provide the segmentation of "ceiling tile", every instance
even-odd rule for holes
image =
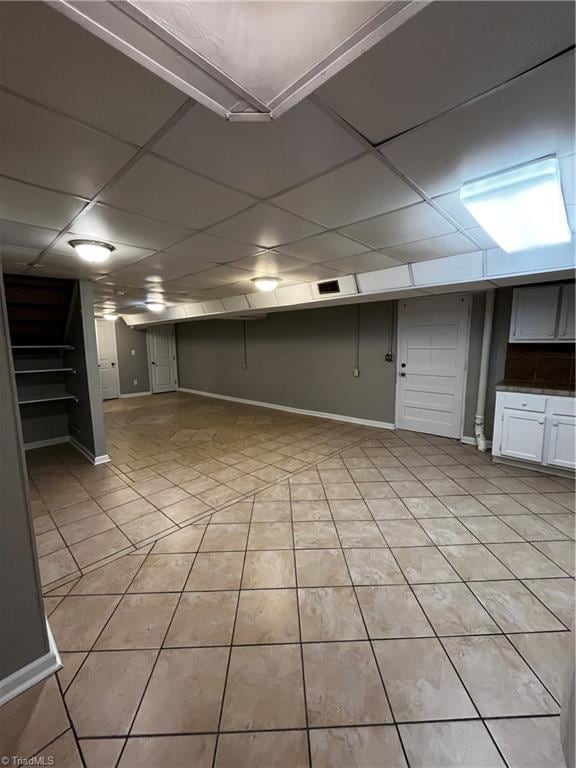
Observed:
[[[436,196],[459,189],[462,183],[550,154],[565,155],[573,153],[575,140],[574,123],[574,54],[570,53],[545,64],[504,87],[464,107],[441,116],[422,127],[384,145],[381,150],[395,165],[430,196]]]
[[[374,156],[365,156],[274,199],[275,205],[320,223],[328,227],[337,227],[411,204],[420,200],[420,196],[409,187],[395,174]]]
[[[97,131],[8,94],[1,93],[2,119],[0,134],[0,143],[2,147],[1,172],[8,176],[84,197],[91,197],[124,165],[134,152],[134,148]]]
[[[386,255],[386,254],[375,251],[371,251],[366,253],[338,260],[326,262],[323,266],[348,274],[352,274],[398,266],[401,262]]]
[[[194,276],[200,282],[208,286],[207,287],[236,282],[250,279],[253,276],[247,271],[226,265],[217,265]]]
[[[25,271],[30,263],[36,259],[40,252],[39,250],[35,249],[1,245],[0,248],[0,266],[4,272],[21,272]]]
[[[201,228],[225,218],[250,205],[254,201],[250,197],[233,191],[218,184],[152,156],[146,155],[102,196],[103,201],[123,209],[192,229]]]
[[[139,144],[145,143],[177,109],[186,100],[186,96],[92,34],[43,3],[0,3],[0,25],[2,29],[2,81],[6,87],[126,140]]]
[[[571,205],[576,204],[576,154],[560,159],[560,170],[563,194],[566,205]]]
[[[318,95],[372,142],[377,143],[418,125],[449,109],[502,83],[574,44],[574,4],[567,2],[433,2],[373,48],[365,53],[319,89]]]
[[[289,284],[290,281],[295,283],[320,280],[334,278],[342,276],[342,272],[327,268],[321,265],[312,264],[304,268],[293,270],[282,274],[282,285]]]
[[[254,273],[262,273],[273,274],[285,272],[292,269],[303,268],[307,267],[308,263],[296,258],[276,252],[270,251],[266,251],[231,263],[230,266],[248,270]]]
[[[4,220],[0,220],[0,244],[28,248],[43,250],[57,237],[59,231],[36,227],[16,222]]]
[[[457,232],[450,234],[396,246],[391,248],[386,248],[386,255],[401,262],[407,263],[439,258],[478,251],[478,247],[462,234]]]
[[[494,240],[487,234],[483,228],[478,226],[473,228],[466,230],[466,234],[475,239],[479,244],[483,248],[492,248],[497,246]]]
[[[264,248],[273,248],[284,243],[296,241],[321,231],[320,227],[293,215],[264,204],[260,204],[215,227],[211,231],[216,235],[236,241],[258,245]]]
[[[361,145],[311,102],[303,102],[278,119],[265,123],[227,122],[199,104],[180,120],[154,147],[154,151],[205,175],[258,196],[265,197],[301,182],[359,154],[364,150]]]
[[[470,214],[464,205],[460,202],[460,191],[456,191],[434,198],[434,202],[457,222],[462,228],[467,229],[478,227],[478,223],[474,217]]]
[[[378,217],[355,224],[344,229],[343,232],[375,248],[382,248],[444,234],[456,230],[444,218],[427,203],[419,203]]]
[[[81,215],[73,224],[72,231],[77,234],[102,240],[120,242],[152,250],[161,249],[183,239],[189,234],[189,230],[170,224],[128,213],[101,204],[97,204],[85,214]]]
[[[227,298],[238,295],[245,294],[248,290],[252,291],[254,286],[250,285],[249,290],[244,283],[235,283],[231,285],[224,285],[207,289],[201,291],[200,296],[201,300],[206,300],[222,298]]]
[[[348,238],[332,232],[319,234],[289,245],[283,246],[279,249],[284,253],[314,263],[318,263],[338,258],[342,258],[360,253],[367,249],[364,245]]]
[[[180,243],[165,250],[169,253],[189,257],[190,259],[220,263],[225,263],[249,256],[261,251],[261,247],[234,242],[202,233],[198,233]]]
[[[174,280],[185,275],[191,274],[211,268],[214,264],[210,262],[193,259],[163,252],[153,254],[134,265],[113,272],[114,278],[131,286],[156,286],[161,287],[164,282]]]
[[[0,218],[16,221],[36,226],[59,230],[65,226],[82,208],[86,204],[86,200],[46,190],[35,186],[4,178],[0,178]]]

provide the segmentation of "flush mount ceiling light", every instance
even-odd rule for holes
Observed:
[[[149,301],[151,302],[146,302],[146,306],[148,310],[155,312],[160,312],[164,310],[165,306],[163,303],[154,301]]]
[[[571,238],[561,186],[558,160],[555,156],[542,159],[515,167],[462,185],[460,192],[461,202],[484,229],[503,250],[510,253],[544,246],[569,242]]]
[[[273,276],[263,276],[261,277],[256,277],[251,280],[259,291],[271,291],[275,289],[281,281],[279,277]]]
[[[431,0],[403,0],[399,2],[377,2],[362,0],[347,0],[315,2],[275,2],[270,0],[225,2],[130,0],[102,0],[92,3],[58,0],[51,6],[205,106],[229,120],[268,121],[277,118],[428,5]]]
[[[107,260],[112,252],[115,250],[114,246],[107,243],[97,241],[81,239],[69,241],[69,245],[74,248],[77,254],[85,261],[91,263],[101,263]]]

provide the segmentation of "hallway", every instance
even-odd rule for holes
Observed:
[[[456,441],[408,432],[388,431],[178,393],[114,401],[104,404],[110,463],[94,468],[69,445],[28,452],[31,493],[46,611],[65,668],[0,709],[1,754],[53,757],[55,766],[270,768],[513,766],[562,767],[558,728],[564,666],[572,650],[574,533],[573,481],[493,463],[490,457]]]

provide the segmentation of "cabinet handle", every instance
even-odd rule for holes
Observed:
[[[558,427],[558,422],[553,422],[552,425],[554,427]]]
[[[544,420],[542,419],[543,420],[539,420],[538,423],[539,425],[543,425],[544,424]]]
[[[521,404],[522,406],[526,406],[527,404],[526,400],[525,402],[524,400]]]

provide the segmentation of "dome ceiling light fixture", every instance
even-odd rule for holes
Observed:
[[[324,0],[320,2],[278,2],[273,0],[222,2],[199,2],[195,0],[123,0],[104,0],[89,3],[76,0],[53,0],[51,6],[198,102],[230,121],[268,121],[277,118],[429,5],[432,0]]]
[[[104,242],[85,239],[70,240],[68,244],[74,249],[80,258],[89,263],[103,263],[109,258],[111,253],[116,249],[110,244]]]
[[[272,291],[278,286],[281,281],[280,277],[269,275],[252,278],[251,282],[253,282],[257,289],[261,291]]]

